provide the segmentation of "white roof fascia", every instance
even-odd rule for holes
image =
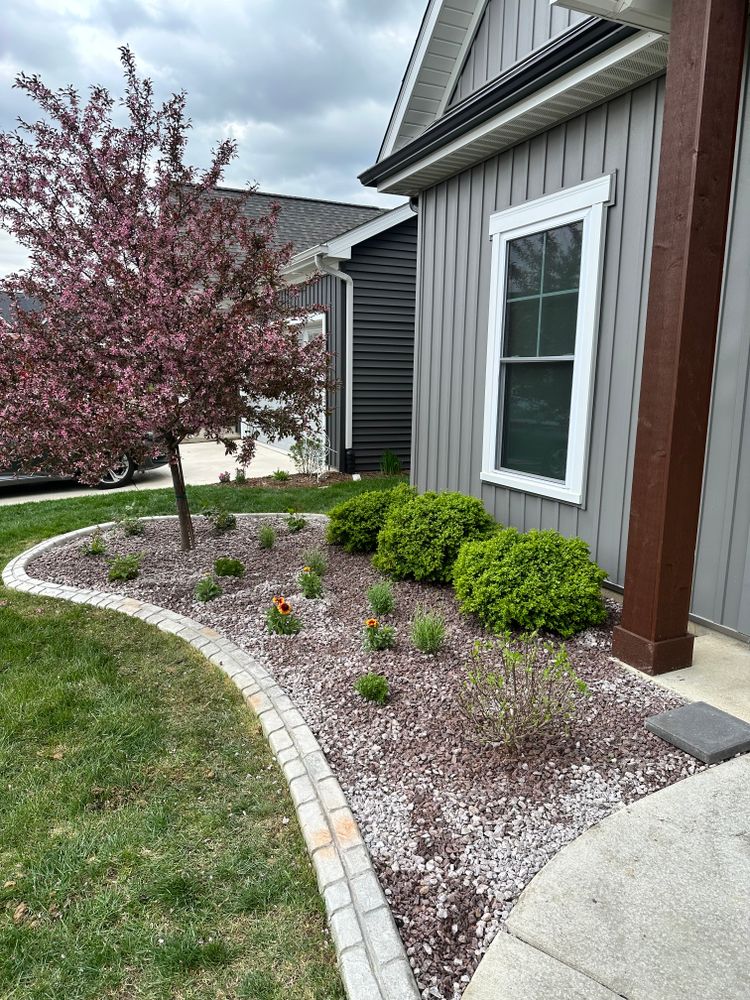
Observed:
[[[672,0],[550,0],[551,6],[565,8],[615,21],[666,34],[670,32],[671,22]]]

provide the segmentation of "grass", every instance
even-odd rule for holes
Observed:
[[[323,909],[285,784],[260,731],[232,684],[187,645],[133,618],[0,589],[0,896],[0,995],[6,1000],[124,1000],[137,997],[141,1000],[282,1000],[338,1000],[343,997],[332,948],[326,937]],[[132,492],[0,507],[0,565],[23,548],[53,534],[118,517],[134,502]],[[235,511],[324,510],[365,487],[364,483],[344,483],[321,489],[265,490],[199,487],[189,490],[194,511],[218,502]],[[135,498],[137,516],[173,512],[170,491],[144,491]],[[370,480],[366,488],[386,487],[394,482]]]

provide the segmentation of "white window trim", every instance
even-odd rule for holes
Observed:
[[[606,206],[613,201],[615,174],[608,175],[491,215],[489,229],[492,247],[482,471],[479,478],[485,482],[577,505],[584,503],[601,290]],[[564,482],[515,471],[495,468],[499,424],[500,388],[499,368],[503,345],[508,241],[569,223],[583,220],[579,298],[576,331],[566,473]]]

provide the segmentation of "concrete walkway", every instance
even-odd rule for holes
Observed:
[[[744,756],[692,776],[608,817],[561,851],[531,882],[510,915],[507,932],[497,936],[463,996],[468,1000],[749,1000],[750,988],[750,756]]]
[[[205,485],[218,483],[219,472],[227,470],[234,474],[237,466],[233,456],[227,456],[223,446],[209,441],[183,445],[181,450],[186,481],[190,485]],[[36,484],[0,485],[0,505],[86,496],[99,492],[71,481]],[[259,477],[269,475],[279,468],[293,473],[294,468],[288,454],[265,445],[258,444],[253,462],[246,470],[248,477]],[[137,492],[146,489],[158,489],[171,486],[171,476],[167,466],[136,475],[134,483],[111,493]]]

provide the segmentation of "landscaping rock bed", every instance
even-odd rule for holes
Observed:
[[[460,995],[479,960],[530,878],[564,845],[616,809],[699,770],[701,765],[645,731],[644,718],[680,704],[677,698],[614,665],[610,659],[611,628],[618,610],[612,601],[606,626],[583,632],[566,643],[573,665],[591,689],[567,737],[545,738],[516,758],[475,743],[456,705],[474,640],[488,635],[458,611],[450,588],[404,582],[395,584],[396,609],[386,620],[396,628],[397,642],[391,650],[366,654],[362,648],[362,627],[369,614],[366,591],[379,578],[367,557],[349,555],[325,545],[323,524],[311,520],[299,534],[289,534],[284,517],[240,518],[237,530],[216,536],[206,519],[196,518],[197,549],[181,554],[175,520],[146,521],[143,536],[125,537],[117,527],[103,533],[108,556],[144,553],[140,575],[134,582],[109,584],[106,558],[83,555],[80,541],[46,551],[28,567],[29,574],[48,581],[124,593],[179,611],[219,630],[266,663],[313,729],[349,798],[383,884],[424,996],[449,999]],[[435,657],[416,652],[409,641],[409,622],[417,604],[442,612],[448,625],[445,646]],[[220,578],[223,595],[205,604],[194,602],[193,589],[219,555],[240,558],[248,568],[243,578]],[[306,548],[323,547],[329,562],[322,600],[305,600],[297,583]],[[303,625],[297,636],[272,635],[266,629],[265,614],[274,594],[284,594]],[[357,678],[372,669],[387,675],[392,699],[382,707],[362,701],[352,688]],[[259,525],[271,523],[279,536],[272,550],[258,548]]]

